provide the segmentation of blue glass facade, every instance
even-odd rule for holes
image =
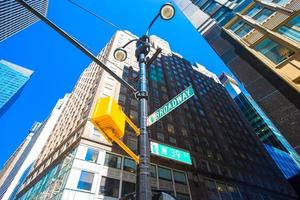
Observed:
[[[265,114],[254,101],[250,96],[247,96],[241,93],[235,97],[234,100],[238,105],[241,110],[260,139],[263,142],[269,153],[282,172],[286,178],[290,178],[290,177],[300,173],[300,157],[296,152],[286,140],[275,126]]]
[[[0,63],[0,115],[4,112],[5,108],[7,108],[12,100],[23,87],[30,78],[31,74],[33,73],[32,71],[18,66],[3,60],[1,60]]]
[[[238,86],[237,82],[229,76],[227,74],[223,73],[219,78],[222,83],[231,97],[236,103],[257,135],[263,143],[268,152],[275,162],[283,174],[287,179],[299,173],[300,173],[300,157],[297,153],[287,141],[280,132],[266,115],[251,97],[242,93]]]
[[[294,161],[293,159],[288,153],[266,144],[264,144],[264,145],[268,152],[274,160],[277,165],[281,170],[284,175],[287,179],[292,177],[295,175],[300,173],[300,169]]]

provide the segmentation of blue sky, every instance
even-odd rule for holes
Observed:
[[[42,121],[48,116],[58,99],[64,96],[64,94],[72,91],[72,89],[84,68],[92,61],[88,58],[59,35],[42,22],[38,22],[33,25],[4,41],[0,43],[0,59],[4,59],[27,68],[34,70],[34,74],[15,103],[6,111],[0,119],[1,140],[0,143],[1,154],[0,159],[0,168],[4,163],[25,138],[34,121]],[[181,12],[177,8],[175,17],[169,22],[158,20],[151,30],[151,34],[154,34],[168,41],[172,50],[180,54],[192,62],[197,62],[205,66],[210,70],[218,75],[223,71],[230,72],[220,59],[201,36],[198,34],[194,28]],[[116,30],[115,28],[105,23],[76,7],[67,0],[49,0],[48,18],[86,45],[96,55],[109,40]],[[91,0],[87,1],[83,0],[74,0],[78,3],[127,30],[137,35],[142,35],[150,22],[161,6],[166,1],[160,0]]]

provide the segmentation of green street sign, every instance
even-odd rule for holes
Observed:
[[[194,91],[192,87],[193,86],[190,86],[183,91],[168,102],[158,109],[147,118],[147,125],[149,126],[151,125],[166,115],[180,105],[190,98],[194,95]]]
[[[174,160],[191,165],[192,165],[191,156],[190,158],[190,153],[186,151],[175,148],[165,145],[157,143],[151,141],[151,153],[162,157]]]

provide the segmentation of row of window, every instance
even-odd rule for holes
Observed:
[[[105,156],[104,165],[105,166],[118,169],[121,169],[122,161],[122,157],[117,155],[113,154],[107,152]],[[137,173],[136,172],[137,167],[135,162],[132,159],[124,157],[123,168],[123,170],[133,173]],[[172,174],[170,169],[162,167],[158,167],[158,176],[161,180],[162,179],[169,181],[172,181]],[[86,153],[85,160],[88,161],[92,162],[97,163],[98,159],[99,151],[91,148],[88,148]],[[180,171],[173,170],[173,175],[175,183],[187,184],[185,176],[186,175],[182,172],[178,172]],[[151,175],[154,179],[157,175],[156,169],[155,165],[151,165],[150,169]]]
[[[288,48],[269,38],[267,38],[259,42],[255,47],[255,49],[274,63],[278,64],[285,60],[294,54],[295,52]],[[290,20],[284,25],[279,27],[276,31],[286,37],[296,42],[300,43],[300,14]],[[262,7],[261,5],[256,4],[251,8],[250,8],[246,14],[248,16],[260,23],[262,23],[275,12],[267,8]],[[234,23],[230,28],[236,35],[242,38],[249,34],[254,28],[243,20],[240,19]]]
[[[151,177],[156,179],[157,177],[161,180],[172,182],[173,181],[178,184],[187,185],[186,173],[159,166],[151,165],[150,169]],[[100,187],[98,191],[98,194],[111,197],[115,197],[115,198],[119,197],[120,180],[109,177],[102,176],[101,180]],[[95,176],[95,173],[83,170],[82,169],[77,185],[77,189],[88,191],[91,191]],[[104,166],[110,167],[112,168],[121,169],[122,161],[122,157],[111,153],[106,152],[104,162]],[[123,170],[132,173],[136,173],[136,163],[131,159],[125,157],[123,161]],[[88,148],[85,156],[85,160],[91,162],[97,162],[98,160],[99,151],[91,148]],[[135,191],[135,183],[128,182],[126,181],[122,181],[122,186],[121,195],[123,196],[130,193]],[[186,200],[190,198],[186,195],[182,194],[178,194],[179,196],[186,197]]]

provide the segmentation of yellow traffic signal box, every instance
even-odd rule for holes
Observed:
[[[140,133],[140,131],[129,118],[128,118],[114,99],[110,97],[106,97],[104,98],[100,98],[97,103],[94,109],[91,120],[94,125],[102,134],[106,139],[106,140],[110,142],[114,141],[138,163],[139,163],[139,157],[123,143],[120,139],[124,136],[125,128],[126,121],[133,129],[138,136]]]
[[[126,118],[124,113],[121,109],[121,108],[113,98],[109,97],[104,97],[106,98],[100,98],[97,103],[92,116],[92,122],[97,125],[100,129],[106,132],[105,130],[110,130],[113,132],[114,136],[120,139],[124,136]]]

